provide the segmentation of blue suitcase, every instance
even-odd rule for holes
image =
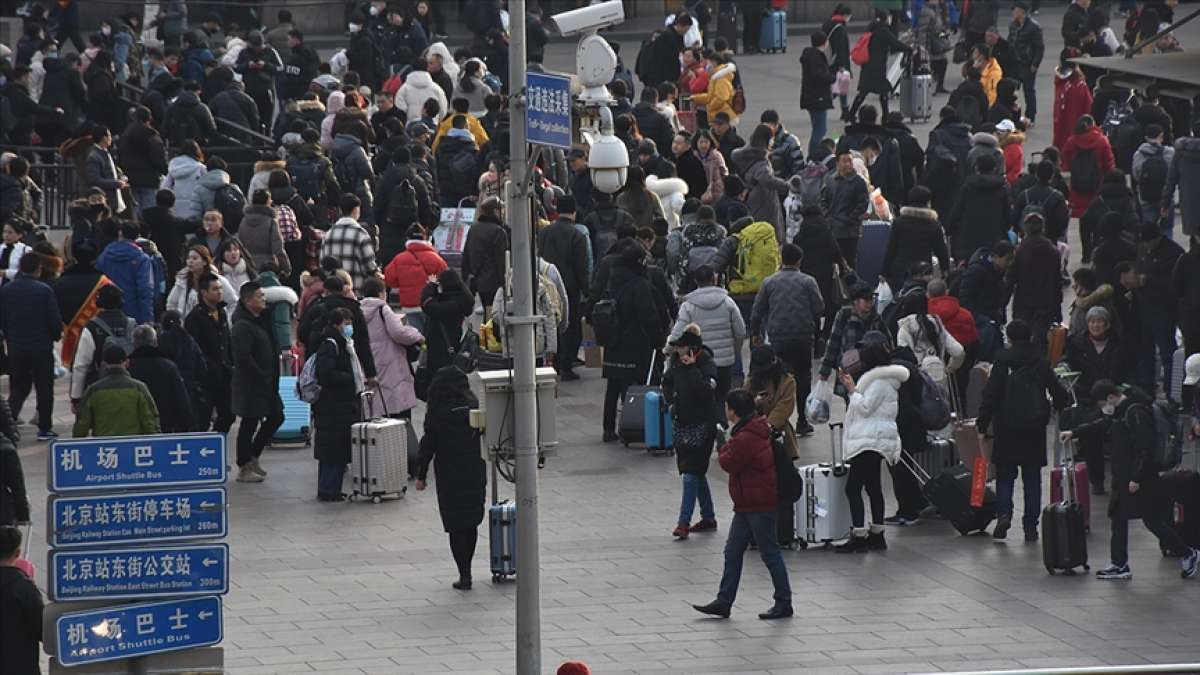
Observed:
[[[778,52],[785,53],[787,48],[787,16],[785,11],[777,10],[769,12],[763,16],[760,37],[760,51],[767,52]]]
[[[514,502],[506,500],[490,505],[488,514],[489,528],[490,562],[493,582],[498,582],[516,574],[516,506]]]
[[[673,452],[673,424],[668,407],[661,389],[654,387],[645,392],[644,399],[645,446],[650,453],[663,452],[669,454]]]
[[[284,420],[282,424],[273,435],[271,441],[272,446],[292,444],[306,446],[310,443],[311,435],[310,408],[309,404],[299,399],[296,392],[297,376],[281,376],[279,380],[279,395],[282,401]]]
[[[890,236],[890,224],[884,221],[869,220],[863,223],[862,234],[857,249],[855,270],[862,281],[873,287],[878,283],[880,276],[883,272],[883,262]],[[900,289],[893,289],[893,293],[898,293]]]

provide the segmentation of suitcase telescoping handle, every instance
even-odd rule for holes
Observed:
[[[25,523],[25,529],[21,547],[21,559],[28,561],[29,559],[31,546],[32,526],[32,521]]]
[[[373,389],[368,389],[359,393],[361,410],[364,419],[374,419],[374,402],[377,391]],[[386,418],[390,413],[387,408],[385,398],[380,394],[379,399],[384,412]]]
[[[842,449],[842,457],[839,461],[838,452],[838,437],[844,428],[844,422],[830,422],[828,424],[831,434],[831,459],[834,466],[844,462],[844,438],[841,445]]]

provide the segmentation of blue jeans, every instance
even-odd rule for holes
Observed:
[[[1155,223],[1159,224],[1162,235],[1168,239],[1173,239],[1173,233],[1175,217],[1175,212],[1173,198],[1167,215],[1164,219],[1161,214],[1161,204],[1157,202],[1150,203],[1142,202],[1139,205],[1141,220],[1143,224]]]
[[[346,469],[346,465],[341,463],[327,462],[318,462],[318,495],[334,496],[342,493],[344,476]]]
[[[711,492],[706,476],[700,474],[682,473],[683,488],[682,501],[678,524],[684,526],[690,525],[696,502],[699,501],[701,519],[706,521],[715,520],[715,515]]]
[[[828,128],[827,124],[828,110],[823,109],[819,110],[811,109],[807,112],[809,112],[812,128],[808,149],[808,154],[810,157],[816,154],[821,142],[825,136]]]
[[[792,607],[791,591],[786,567],[777,542],[777,516],[775,512],[763,512],[747,513],[739,512],[734,514],[730,527],[724,553],[724,569],[717,598],[718,602],[731,607],[735,600],[742,572],[744,554],[752,540],[758,544],[760,556],[770,573],[774,587],[774,599],[776,607]]]
[[[1041,506],[1040,500],[1041,490],[1041,467],[1037,465],[1022,465],[1003,463],[996,466],[996,505],[997,515],[1005,515],[1012,516],[1014,507],[1013,502],[1014,491],[1019,467],[1024,491],[1024,513],[1022,521],[1025,530],[1030,531],[1037,529]]]
[[[1022,82],[1026,109],[1025,110],[1025,115],[1029,120],[1035,121],[1038,109],[1037,107],[1036,84],[1036,73],[1029,71],[1028,67],[1022,66],[1023,71],[1018,79]]]

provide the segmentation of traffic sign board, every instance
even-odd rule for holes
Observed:
[[[567,149],[571,149],[572,105],[570,89],[571,82],[569,77],[544,73],[528,72],[526,76],[526,101],[527,107],[526,130],[528,142]]]
[[[225,482],[225,435],[218,433],[190,433],[186,434],[165,434],[152,436],[66,439],[52,442],[49,457],[49,487],[51,491],[73,491],[220,483]]]
[[[127,658],[217,644],[223,639],[221,603],[217,595],[87,610],[63,615],[56,621],[57,659],[62,664],[68,666]]]
[[[224,544],[209,544],[122,549],[50,551],[49,566],[51,572],[50,595],[54,601],[113,599],[131,599],[151,597],[217,594],[228,592],[228,546]]]
[[[94,495],[50,497],[48,543],[53,547],[67,547],[102,544],[141,543],[221,538],[227,535],[226,491],[224,487],[210,488],[186,488],[163,491]]]

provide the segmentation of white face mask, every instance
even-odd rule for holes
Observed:
[[[1111,416],[1115,414],[1116,406],[1108,403],[1107,403],[1100,407],[1102,412],[1105,416]]]
[[[378,6],[372,5],[369,11],[372,16],[377,16],[381,13],[381,9]]]
[[[358,33],[361,29],[363,27],[359,24],[350,23],[348,27],[349,32],[352,34]]]
[[[112,31],[111,27],[106,26],[101,28],[101,33],[106,37],[111,35]]]

